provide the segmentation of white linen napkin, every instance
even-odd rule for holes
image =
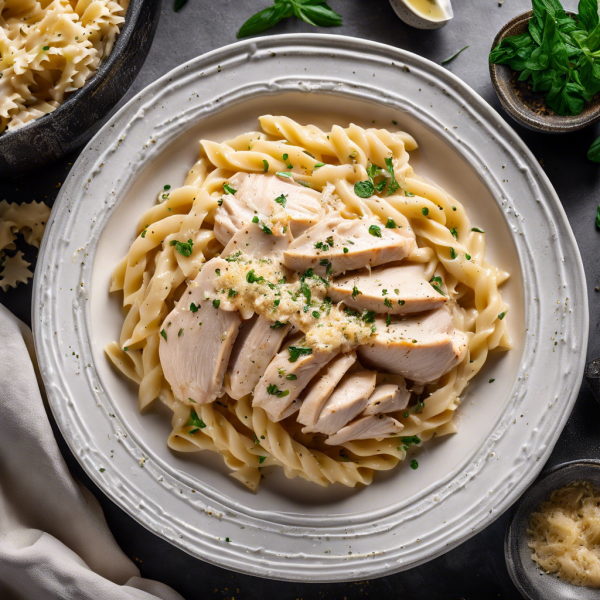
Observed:
[[[133,600],[184,600],[174,590],[158,582],[140,578],[138,569],[119,548],[108,528],[100,506],[92,494],[72,478],[56,444],[45,410],[34,367],[35,359],[31,330],[0,304],[0,597],[4,600]]]

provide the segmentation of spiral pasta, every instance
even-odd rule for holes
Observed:
[[[335,126],[327,133],[314,126],[302,126],[287,117],[261,116],[262,131],[248,133],[221,143],[202,139],[200,157],[181,188],[172,189],[167,185],[158,195],[158,204],[147,211],[138,222],[137,235],[128,253],[115,269],[111,292],[122,291],[127,312],[119,342],[112,342],[105,351],[120,372],[139,384],[140,411],[158,398],[173,410],[173,429],[167,444],[174,450],[184,452],[207,450],[219,452],[235,478],[256,492],[263,467],[280,466],[288,477],[300,477],[323,486],[338,483],[352,487],[371,483],[374,471],[390,470],[406,457],[411,445],[457,431],[453,418],[464,389],[482,367],[490,351],[511,349],[511,340],[505,325],[508,306],[497,289],[509,275],[485,260],[485,232],[472,227],[464,207],[447,193],[413,173],[408,154],[418,146],[409,134],[373,128]],[[422,266],[428,282],[447,298],[454,329],[464,333],[467,347],[463,360],[432,383],[411,385],[409,406],[393,415],[403,427],[401,436],[346,441],[338,445],[326,445],[322,435],[302,429],[292,416],[276,422],[248,394],[236,400],[230,396],[228,374],[219,398],[213,403],[196,405],[192,399],[176,399],[164,375],[159,353],[161,325],[206,262],[223,251],[214,219],[228,181],[238,173],[275,175],[289,178],[318,192],[326,210],[333,206],[344,219],[368,218],[384,224],[390,220],[407,235],[414,235],[416,244],[406,259]],[[374,180],[374,172],[381,179],[379,188],[388,192],[356,195],[356,183]],[[186,253],[176,252],[177,244],[185,245]]]

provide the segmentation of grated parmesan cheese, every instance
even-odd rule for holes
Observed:
[[[532,559],[548,573],[554,573],[561,579],[574,585],[600,588],[600,491],[587,482],[577,482],[554,491],[549,500],[541,505],[540,511],[532,514],[528,531],[533,536],[528,546],[533,550]]]

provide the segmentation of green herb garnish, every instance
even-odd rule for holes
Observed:
[[[380,227],[376,225],[371,225],[368,230],[369,233],[374,236],[377,237],[381,238],[382,236]]]
[[[160,334],[165,340],[166,342],[167,338],[167,335],[164,329],[163,328],[160,332]]]
[[[393,166],[393,162],[391,157],[387,157],[389,158],[385,158],[386,167],[391,176],[391,180],[388,189],[388,196],[396,192],[400,187],[400,186],[395,177]]]
[[[192,302],[190,305],[190,310],[192,313],[196,313],[199,310],[200,306],[201,305],[196,305],[196,304]]]
[[[287,204],[287,195],[283,194],[281,195],[275,199],[275,202],[279,204],[285,208]]]
[[[202,429],[206,427],[206,425],[202,419],[198,417],[196,411],[192,409],[189,420],[187,421],[186,426],[190,426]]]
[[[471,230],[471,231],[480,233],[484,234],[485,232],[485,231],[479,228],[475,227],[474,226]]]
[[[460,54],[470,46],[468,45],[461,49],[453,55],[441,61],[441,65],[443,65],[447,64],[453,60]]]
[[[181,242],[174,240],[170,240],[170,246],[175,246],[176,251],[184,257],[188,257],[192,254],[193,240],[189,239],[187,243],[185,242]]]
[[[374,192],[374,186],[372,182],[368,180],[360,181],[354,184],[354,193],[358,196],[362,198],[368,198],[372,196]]]
[[[507,311],[504,311],[498,314],[498,318],[499,320],[503,320],[503,319],[507,313]]]
[[[429,212],[429,209],[427,207],[423,207],[421,210],[421,211],[424,216],[428,216]]]
[[[392,218],[388,217],[385,227],[389,229],[393,229],[397,228],[397,226],[395,222]]]
[[[289,358],[289,362],[296,362],[299,357],[312,354],[312,348],[308,347],[293,346],[289,346],[288,349],[290,357]]]
[[[224,183],[223,186],[224,189],[226,194],[234,194],[238,191],[226,183]]]
[[[268,161],[263,159],[264,173],[267,173],[269,169],[269,165]]]
[[[271,384],[267,386],[267,393],[270,395],[274,395],[280,398],[289,395],[289,390],[279,390],[276,384]]]

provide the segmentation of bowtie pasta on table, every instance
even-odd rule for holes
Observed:
[[[18,128],[56,109],[70,93],[82,87],[96,71],[100,63],[110,55],[123,21],[130,0],[0,0],[0,132]]]
[[[485,232],[471,224],[462,203],[413,172],[408,153],[418,147],[411,135],[397,131],[334,126],[329,132],[282,117],[261,116],[261,132],[250,132],[221,143],[201,139],[201,154],[182,187],[161,189],[157,204],[141,216],[131,249],[115,269],[111,292],[122,292],[126,314],[119,341],[108,345],[105,352],[120,371],[138,384],[140,411],[158,398],[174,412],[168,445],[179,452],[218,451],[236,479],[257,491],[263,467],[280,466],[289,478],[299,476],[317,484],[369,485],[375,471],[391,469],[406,458],[408,449],[432,438],[457,432],[454,416],[468,382],[479,372],[491,351],[512,348],[506,325],[508,308],[498,289],[509,275],[485,261]]]

